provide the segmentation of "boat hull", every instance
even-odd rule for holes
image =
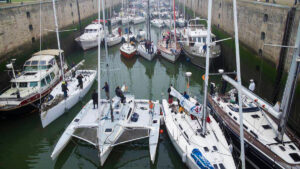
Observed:
[[[79,72],[79,73],[82,72],[83,75],[87,74],[87,72],[91,73],[89,77],[83,79],[83,89],[72,90],[69,86],[69,93],[70,93],[68,98],[63,100],[59,103],[50,109],[46,111],[42,111],[40,115],[41,120],[43,128],[44,128],[50,124],[52,122],[58,118],[62,115],[68,110],[72,108],[77,102],[81,100],[81,98],[85,96],[90,89],[95,79],[96,75],[96,71],[92,70],[84,70],[80,71]],[[77,81],[76,80],[74,81],[73,79],[73,83],[72,88],[73,88],[77,85]],[[59,91],[61,87],[61,85],[58,85]]]
[[[260,150],[256,148],[253,144],[249,143],[245,138],[244,143],[245,151],[245,155],[250,162],[250,163],[254,164],[260,168],[269,169],[289,168],[294,168],[292,167],[299,168],[296,166],[288,166],[284,167],[280,165],[277,161],[269,157],[264,153]],[[208,101],[209,100],[208,104],[212,111],[213,115],[216,120],[225,131],[225,132],[232,141],[233,145],[240,151],[240,139],[239,130],[237,131],[232,128],[229,124],[227,124],[226,120],[223,120],[221,116],[216,109],[212,106],[212,102],[209,97]]]
[[[140,44],[141,45],[138,45],[137,51],[139,55],[146,59],[150,61],[154,58],[157,52],[157,49],[155,45],[154,44],[153,51],[151,54],[147,52],[146,51],[144,45]]]
[[[98,46],[98,41],[96,37],[94,40],[89,40],[81,41],[81,40],[77,38],[76,41],[83,50],[86,50],[94,48]],[[101,41],[103,40],[102,38]]]
[[[137,51],[136,50],[133,52],[129,53],[123,52],[125,51],[120,50],[122,56],[127,59],[131,59],[136,55]]]
[[[186,57],[187,56],[189,58],[191,63],[199,67],[204,69],[205,68],[206,58],[205,56],[200,55],[196,55],[191,52],[188,47],[184,46],[182,46],[182,50]],[[215,62],[216,59],[217,61],[218,56],[214,56],[209,59],[209,63],[211,64]]]
[[[110,48],[111,47],[118,44],[122,42],[122,37],[117,37],[119,38],[116,38],[113,40],[107,42],[107,44]]]

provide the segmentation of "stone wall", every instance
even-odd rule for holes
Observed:
[[[30,4],[12,7],[0,8],[0,63],[5,61],[5,60],[13,55],[16,55],[21,53],[28,48],[37,43],[39,44],[38,40],[40,37],[40,3],[33,3],[35,4]],[[78,14],[78,10],[76,0],[60,0],[56,1],[56,5],[59,27],[62,28],[72,25],[77,25],[79,20]],[[54,30],[54,17],[53,10],[52,1],[43,1],[41,9],[42,27],[42,37],[50,33],[49,29],[50,30]],[[80,15],[81,19],[87,18],[96,14],[98,9],[97,0],[78,0],[79,6]],[[106,6],[108,8],[112,5],[120,4],[120,0],[105,0]]]
[[[291,7],[261,2],[250,1],[244,0],[237,0],[238,15],[239,37],[240,41],[259,55],[261,54],[262,56],[271,61],[277,65],[278,64],[280,49],[279,47],[274,47],[263,45],[266,44],[282,44],[282,40],[284,34],[287,15]],[[213,24],[231,35],[235,34],[234,33],[233,20],[233,7],[232,0],[213,0],[212,19]],[[208,0],[186,0],[186,6],[194,10],[199,15],[204,18],[207,18],[207,12]],[[296,37],[297,29],[299,21],[300,11],[299,9],[297,9],[290,39],[289,40],[289,45],[294,45]],[[290,62],[293,50],[290,49],[287,56],[285,68],[288,69]],[[178,1],[183,4],[183,0]]]

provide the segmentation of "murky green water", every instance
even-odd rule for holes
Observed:
[[[94,147],[76,140],[72,141],[66,148],[56,161],[52,161],[50,155],[56,143],[66,127],[89,99],[92,93],[88,93],[84,99],[60,118],[44,129],[41,126],[39,117],[36,113],[21,119],[1,121],[0,128],[1,137],[0,142],[0,168],[7,169],[40,168],[98,168],[99,166],[97,151]],[[188,63],[183,58],[174,64],[172,64],[160,58],[156,58],[150,62],[138,56],[132,60],[125,60],[120,56],[119,45],[109,49],[110,77],[111,89],[124,83],[129,86],[130,92],[134,94],[136,98],[141,98],[159,100],[165,97],[167,89],[171,83],[180,91],[184,91],[186,87],[186,83],[185,72],[190,71],[194,74],[191,79],[190,88],[193,94],[202,99],[202,82],[201,78],[203,71]],[[171,143],[166,133],[160,135],[160,140],[156,162],[153,166],[150,161],[148,146],[148,141],[144,140],[116,147],[111,154],[105,164],[104,168],[176,168],[185,168],[180,158]],[[97,49],[95,49],[84,52],[77,48],[66,57],[69,63],[73,61],[78,62],[83,59],[86,60],[85,64],[88,69],[96,69],[97,65]],[[107,73],[104,65],[106,61],[103,48],[101,51],[101,85],[107,80]],[[154,43],[160,34],[158,29],[152,29],[152,35]],[[92,88],[97,88],[96,82]],[[104,91],[100,94],[104,97]],[[140,25],[137,27],[142,27],[145,25]],[[139,30],[137,28],[132,30]]]
[[[50,155],[56,143],[66,127],[90,98],[92,93],[90,91],[83,100],[57,120],[45,129],[42,128],[39,117],[37,113],[30,115],[20,119],[0,121],[0,169],[23,169],[30,168],[43,169],[54,168],[58,169],[63,168],[67,169],[72,168],[100,168],[97,152],[97,149],[92,146],[74,139],[65,149],[56,161],[51,160]],[[183,56],[174,64],[171,63],[158,57],[151,62],[139,57],[129,60],[124,59],[120,56],[119,45],[109,49],[108,62],[110,66],[110,87],[112,96],[116,86],[121,86],[124,82],[128,86],[130,91],[137,98],[160,100],[166,97],[166,93],[167,89],[171,83],[182,93],[186,88],[186,80],[185,73],[189,71],[193,73],[190,82],[190,88],[192,95],[196,96],[200,102],[202,102],[203,90],[203,81],[201,77],[205,72],[186,61]],[[105,164],[103,168],[134,168],[138,169],[145,168],[177,168],[179,169],[186,168],[181,159],[172,145],[165,131],[160,137],[160,143],[157,150],[157,155],[156,162],[153,166],[150,161],[148,146],[148,141],[144,140],[115,147]],[[67,60],[69,63],[73,62],[78,62],[83,59],[86,60],[85,64],[88,69],[97,69],[97,49],[93,49],[85,52],[79,49],[73,40],[75,36],[73,34],[63,38],[63,47],[67,54]],[[242,58],[242,75],[244,79],[255,78],[266,78],[259,72],[255,71],[255,65],[251,65],[248,61]],[[228,70],[234,70],[234,55],[231,50],[225,50],[220,65]],[[107,79],[107,71],[105,67],[106,61],[104,48],[101,49],[101,86]],[[272,84],[269,80],[264,83],[258,83],[257,89],[263,96],[268,97]],[[151,31],[153,41],[157,43],[157,39],[161,34],[161,30],[154,28]],[[209,80],[218,81],[219,77],[213,75]],[[132,29],[135,31],[145,26],[141,24]],[[97,89],[97,83],[95,82],[93,89]],[[101,94],[104,99],[104,91]],[[216,71],[218,66],[213,67]]]

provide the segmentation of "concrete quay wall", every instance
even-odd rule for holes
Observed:
[[[30,50],[35,45],[39,45],[40,33],[40,3],[39,2],[35,3],[10,7],[4,7],[0,8],[0,63],[4,62],[9,58],[13,56],[22,56],[22,52]],[[59,27],[61,29],[65,27],[73,25],[77,27],[79,20],[78,13],[77,0],[60,0],[56,2],[56,8]],[[55,28],[54,21],[54,17],[52,1],[43,1],[41,5],[41,16],[42,34],[42,38],[53,32]],[[98,8],[97,0],[78,0],[81,21],[82,20],[97,14]],[[112,5],[116,5],[120,3],[120,0],[105,0],[106,8],[110,8]]]

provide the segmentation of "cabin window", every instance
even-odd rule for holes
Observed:
[[[296,150],[294,146],[293,145],[289,145],[289,146],[292,150]]]
[[[46,61],[45,60],[41,60],[40,62],[39,60],[39,65],[46,65]]]
[[[52,81],[55,77],[55,75],[52,71],[50,74]]]
[[[296,162],[299,162],[300,161],[300,157],[299,154],[295,153],[291,153],[289,154],[292,159]]]
[[[197,39],[197,42],[201,43],[199,42],[201,42],[201,38],[199,36]]]
[[[237,120],[237,117],[234,116],[234,118],[233,116],[234,120]]]
[[[31,61],[26,61],[24,65],[27,66],[29,66],[31,63]]]
[[[271,129],[271,126],[267,124],[266,125],[262,125],[263,128],[266,129]]]
[[[260,118],[260,116],[256,114],[252,115],[251,116],[251,117],[256,119],[259,118]]]
[[[217,147],[215,146],[213,146],[214,151],[218,151]]]
[[[50,65],[54,65],[55,63],[55,59],[51,59],[49,62]]]
[[[30,82],[30,87],[34,87],[38,86],[38,82]]]
[[[27,86],[27,82],[20,82],[19,85],[20,88],[26,88]]]
[[[204,147],[205,152],[208,152],[209,151],[208,147]]]
[[[245,129],[247,129],[249,128],[244,124],[243,125]]]
[[[47,75],[46,78],[47,83],[50,84],[51,80],[50,75]]]
[[[11,87],[14,88],[16,88],[16,83],[12,83]]]
[[[203,43],[206,43],[206,37],[203,37]]]
[[[44,79],[42,79],[41,83],[41,87],[47,86],[46,85],[46,80]]]
[[[32,67],[33,66],[37,66],[38,65],[38,61],[35,60],[31,62]]]
[[[279,147],[282,151],[286,151],[284,147],[283,146],[279,146]]]
[[[219,164],[220,168],[221,169],[225,169],[225,166],[221,163]]]

